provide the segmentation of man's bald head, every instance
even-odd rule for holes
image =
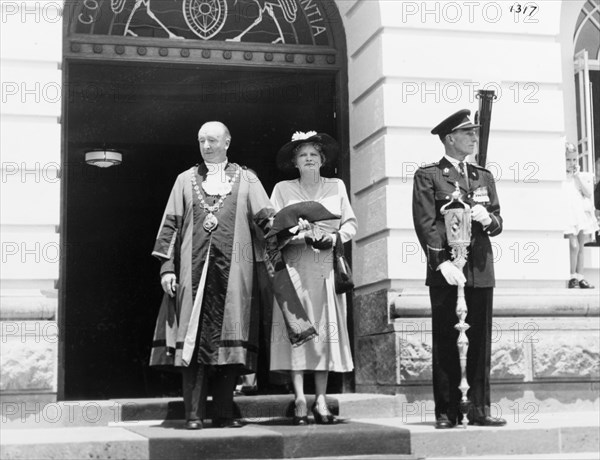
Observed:
[[[217,121],[211,121],[203,124],[198,133],[198,138],[201,155],[206,163],[221,163],[227,160],[227,150],[230,144],[231,136],[227,126],[221,122]]]
[[[210,121],[205,123],[201,126],[201,127],[199,131],[206,127],[212,127],[216,129],[221,129],[225,137],[231,140],[231,135],[229,130],[227,126],[223,123],[219,121]]]

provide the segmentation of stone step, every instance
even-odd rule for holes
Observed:
[[[515,421],[509,418],[506,427],[487,427],[469,426],[465,429],[458,427],[447,430],[435,430],[433,418],[425,419],[420,417],[404,418],[356,419],[357,422],[372,423],[381,426],[391,426],[404,428],[410,431],[411,451],[417,458],[442,458],[446,459],[478,457],[488,459],[493,456],[505,457],[530,455],[537,460],[543,459],[545,455],[554,455],[561,459],[575,458],[579,455],[587,456],[594,451],[594,458],[600,458],[600,414],[595,412],[539,413],[533,418],[522,418]]]
[[[327,401],[330,411],[336,415],[342,415],[346,417],[396,417],[401,415],[403,399],[392,395],[347,393],[327,396]],[[292,395],[257,395],[255,396],[236,396],[234,400],[236,409],[236,416],[250,421],[263,419],[292,417],[294,412],[294,400]],[[149,420],[159,419],[166,420],[180,419],[184,417],[183,401],[180,397],[171,399],[121,400],[113,400],[122,407],[120,421]],[[307,403],[309,409],[314,402],[314,395],[306,395]],[[207,419],[212,413],[212,404],[209,399],[207,406]]]
[[[42,405],[38,403],[2,403],[2,426],[17,428],[38,427],[36,428],[67,426],[105,426],[121,422],[136,422],[148,420],[178,420],[184,418],[184,408],[182,398],[150,398],[146,399],[122,399],[91,401],[64,401]],[[394,396],[375,394],[341,394],[326,397],[331,413],[348,417],[396,417],[401,415],[402,400]],[[292,417],[294,408],[293,395],[257,395],[255,396],[236,396],[234,400],[236,409],[236,416],[250,422],[268,419],[283,419]],[[212,418],[213,409],[210,398],[207,404],[207,418]],[[307,394],[307,403],[309,407],[314,403],[314,396]]]
[[[17,403],[5,402],[1,404],[1,426],[5,428],[38,428],[88,426],[107,426],[121,422],[142,422],[148,420],[178,420],[185,417],[182,398],[149,398],[145,399],[124,399],[89,401],[38,402],[34,401]],[[349,418],[397,418],[405,421],[419,417],[424,422],[432,422],[434,404],[431,398],[430,384],[416,390],[410,399],[405,395],[390,395],[363,393],[330,394],[327,398],[329,408],[334,414]],[[549,393],[544,397],[544,388],[539,389],[539,394],[521,390],[514,386],[494,386],[494,393],[502,395],[502,399],[492,402],[492,415],[499,416],[518,422],[523,421],[536,421],[539,414],[564,412],[596,413],[600,410],[597,389],[589,384],[578,392],[572,394],[569,404],[555,400],[555,393]],[[271,419],[282,420],[293,416],[293,395],[257,395],[253,396],[238,396],[234,398],[237,416],[249,422],[256,422]],[[210,398],[207,405],[208,419],[213,414]],[[307,394],[307,402],[310,408],[315,397]]]
[[[40,458],[65,458],[175,459],[205,458],[224,459],[294,458],[299,459],[339,460],[444,459],[448,460],[461,458],[509,460],[526,459],[571,459],[585,460],[599,458],[599,414],[592,412],[577,413],[540,414],[534,423],[508,421],[508,426],[496,428],[470,426],[466,429],[435,430],[433,421],[420,419],[380,418],[353,419],[344,424],[329,426],[311,424],[303,427],[292,426],[289,421],[251,423],[239,429],[213,429],[208,422],[204,429],[197,431],[184,430],[184,420],[120,422],[111,426],[3,429],[0,441],[0,459]]]
[[[399,427],[353,422],[330,426],[324,425],[293,426],[289,424],[256,423],[247,425],[239,429],[212,429],[209,422],[203,430],[193,431],[185,430],[183,421],[157,421],[144,423],[122,423],[118,426],[4,430],[0,444],[0,458],[5,459],[47,459],[51,458],[72,459],[90,458],[149,459],[153,460],[166,459],[170,460],[200,458],[205,459],[230,459],[289,458],[345,456],[357,456],[361,458],[376,455],[402,455],[405,459],[410,459],[410,436],[408,430]]]
[[[294,459],[297,460],[424,460],[423,458],[417,457],[411,454],[410,455],[396,454],[391,454],[389,455],[362,455],[358,456],[354,455],[332,456],[324,457],[305,457]]]
[[[255,396],[238,396],[234,398],[236,417],[248,420],[278,419],[292,416],[294,411],[294,400],[292,395],[259,395]],[[184,406],[181,398],[167,399],[127,400],[114,400],[122,407],[120,420],[125,422],[129,421],[152,420],[175,420],[184,418]],[[328,398],[328,405],[334,414],[339,415],[339,405],[336,398]],[[211,418],[213,413],[213,402],[209,399],[207,403],[207,418]],[[314,403],[314,397],[307,395],[307,403],[309,407]]]
[[[586,452],[584,453],[577,453],[541,454],[508,455],[495,455],[473,456],[468,457],[468,460],[597,460],[599,457],[599,452]],[[465,457],[461,456],[454,456],[450,457],[427,457],[427,460],[465,460]]]
[[[571,453],[567,454],[563,453],[555,454],[536,454],[514,455],[496,455],[474,456],[469,456],[467,460],[596,460],[600,457],[598,452],[587,452],[583,453]],[[464,460],[468,457],[459,456],[455,457],[421,457],[412,455],[380,455],[358,456],[308,457],[294,459],[297,460]]]
[[[544,288],[540,289],[514,288],[495,288],[494,293],[494,317],[577,317],[600,317],[600,304],[598,300],[598,288],[600,284],[596,284],[596,289],[576,289]],[[417,287],[400,289],[388,294],[390,306],[390,319],[416,317],[431,317],[431,311],[428,287],[422,286]]]

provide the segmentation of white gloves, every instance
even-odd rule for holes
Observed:
[[[466,283],[466,279],[461,269],[460,269],[450,261],[445,261],[438,266],[438,267],[448,284],[462,286]],[[477,204],[471,210],[471,216],[472,220],[479,222],[485,227],[492,223],[492,218],[484,206]]]
[[[481,223],[484,227],[489,225],[492,221],[490,215],[486,209],[482,205],[478,204],[472,207],[471,214],[471,219]]]
[[[466,283],[466,279],[462,271],[457,267],[450,261],[445,261],[438,266],[438,270],[440,270],[446,281],[451,285],[458,285],[462,286]]]
[[[161,279],[161,285],[165,293],[167,293],[170,297],[174,297],[177,290],[178,285],[176,281],[176,275],[173,273],[165,273]]]

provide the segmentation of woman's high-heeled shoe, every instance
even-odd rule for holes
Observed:
[[[295,402],[295,410],[293,418],[293,425],[300,426],[308,425],[307,405],[305,400],[299,400]]]
[[[317,424],[335,424],[340,422],[340,420],[328,410],[328,414],[321,414],[317,409],[317,405],[315,401],[311,409],[312,413]]]
[[[305,426],[309,424],[308,420],[308,416],[298,416],[294,415],[293,418],[293,425],[298,426]]]

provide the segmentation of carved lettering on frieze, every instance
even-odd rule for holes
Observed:
[[[78,34],[105,35],[136,37],[168,38],[176,40],[207,40],[283,44],[296,44],[322,46],[333,46],[326,9],[321,1],[317,0],[104,0],[81,0],[73,20],[71,31]]]

